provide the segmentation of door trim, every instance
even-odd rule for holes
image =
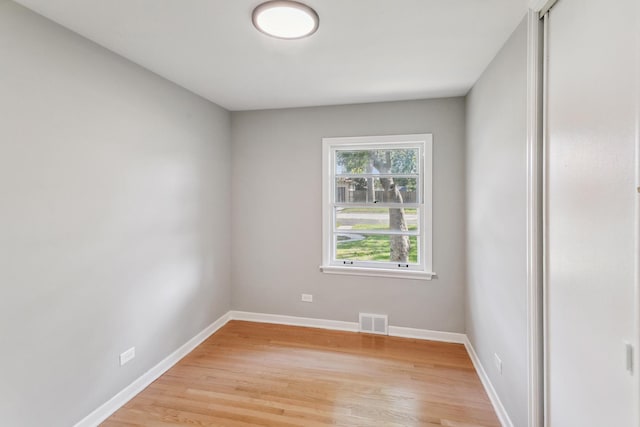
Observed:
[[[543,305],[542,280],[543,276],[542,215],[542,169],[543,165],[542,148],[542,38],[541,24],[538,10],[530,9],[528,13],[527,60],[527,222],[527,319],[528,399],[528,427],[543,427],[544,394],[543,381]]]
[[[636,123],[635,130],[635,182],[637,190],[635,196],[635,216],[634,220],[635,224],[635,284],[635,337],[632,373],[636,378],[634,391],[637,404],[635,414],[635,424],[640,427],[640,377],[639,373],[640,369],[640,6],[636,5],[636,41],[635,73],[636,77],[635,86],[636,99],[635,106],[635,119]]]

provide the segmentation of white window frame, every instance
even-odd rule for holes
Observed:
[[[411,134],[409,135],[397,135],[354,137],[341,137],[323,138],[322,189],[322,208],[323,258],[320,270],[325,273],[430,280],[436,275],[432,270],[432,174],[433,169],[432,148],[432,134]],[[417,205],[419,212],[419,256],[418,263],[396,268],[389,263],[358,261],[354,260],[352,264],[345,265],[344,260],[336,260],[334,256],[334,232],[335,216],[334,212],[335,190],[335,154],[337,150],[353,149],[357,150],[395,148],[419,148],[420,177],[417,191],[422,192]]]

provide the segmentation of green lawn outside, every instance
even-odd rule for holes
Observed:
[[[336,259],[341,260],[376,261],[390,262],[390,236],[386,235],[368,235],[363,240],[353,241],[338,241],[336,255]],[[417,236],[409,236],[410,244],[409,263],[417,263]],[[352,230],[384,230],[388,229],[384,225],[366,224],[355,225]],[[410,230],[414,230],[418,227],[414,226],[409,227]]]
[[[374,261],[390,262],[390,240],[389,236],[381,235],[375,235],[369,236],[362,240],[349,242],[338,242],[337,249],[336,259],[341,260]],[[409,236],[410,244],[409,263],[417,263],[417,238],[414,236]]]

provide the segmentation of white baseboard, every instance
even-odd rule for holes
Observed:
[[[296,326],[311,327],[316,328],[354,332],[358,332],[359,326],[357,322],[338,321],[332,320],[292,316],[250,312],[238,311],[229,311],[230,320],[239,320],[263,323],[269,323]]]
[[[144,374],[76,424],[74,427],[93,427],[97,426],[139,393],[199,345],[210,336],[227,323],[229,319],[229,313],[226,313],[211,324]]]
[[[388,331],[390,336],[427,340],[463,344],[466,342],[466,335],[461,333],[457,333],[437,331],[422,329],[418,329],[406,327],[389,326]]]
[[[495,410],[502,427],[513,427],[513,424],[497,393],[490,380],[479,358],[467,336],[465,334],[464,344],[471,359],[475,369]]]
[[[238,311],[230,311],[230,320],[239,320],[295,326],[311,327],[325,329],[355,332],[359,332],[359,326],[358,322],[339,321],[323,319],[281,315]],[[399,337],[438,341],[464,344],[466,339],[466,334],[458,333],[445,332],[394,326],[389,326],[389,335]]]
[[[318,328],[354,332],[358,332],[359,328],[358,322],[352,322],[302,317],[239,311],[230,311],[222,316],[128,386],[76,424],[74,427],[96,427],[107,418],[139,393],[229,321],[236,320]],[[485,371],[473,347],[465,334],[418,329],[405,327],[389,326],[389,335],[399,337],[437,341],[464,344],[481,381],[493,405],[499,419],[503,427],[514,427]]]

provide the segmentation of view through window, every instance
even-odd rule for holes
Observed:
[[[324,138],[324,230],[324,270],[330,272],[344,272],[346,267],[351,273],[364,272],[370,274],[378,270],[408,271],[429,273],[431,268],[431,134],[375,137]]]

